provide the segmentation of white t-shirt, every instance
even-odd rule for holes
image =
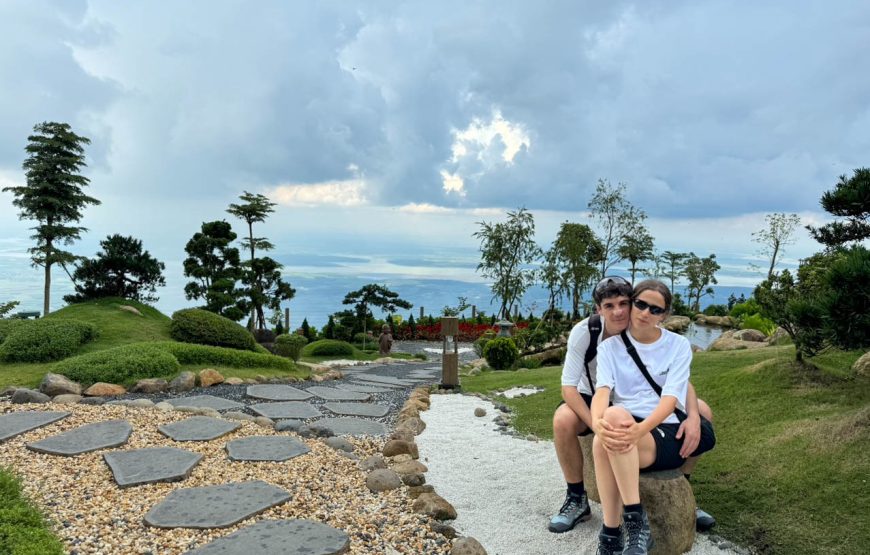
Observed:
[[[581,394],[593,395],[593,391],[587,379],[584,362],[585,355],[590,342],[590,336],[587,318],[575,325],[569,335],[565,360],[563,368],[561,382],[562,386],[575,386]],[[589,364],[589,371],[593,381],[596,380],[596,356]],[[598,343],[600,347],[604,333],[604,320],[601,319],[602,331],[598,338]]]
[[[614,405],[623,407],[633,415],[642,418],[647,418],[658,405],[660,398],[647,381],[627,351],[620,336],[614,336],[602,342],[598,349],[598,359],[596,387],[609,387],[611,391],[611,398]],[[686,402],[692,353],[690,343],[685,337],[663,329],[661,337],[653,343],[645,344],[635,341],[629,331],[628,336],[653,380],[662,387],[662,396],[674,396],[677,400],[677,407],[684,411]],[[679,423],[677,417],[673,413],[664,420],[665,423]]]

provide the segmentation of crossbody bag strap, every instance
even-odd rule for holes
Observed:
[[[629,339],[626,330],[623,330],[620,335],[628,353],[635,363],[649,384],[660,398],[662,394],[662,388],[651,377],[645,365],[641,359],[635,347]],[[686,419],[687,417],[686,413],[678,408],[674,408],[674,412],[681,421]]]
[[[600,315],[595,314],[590,317],[587,323],[589,334],[590,342],[584,355],[584,366],[590,389],[595,394],[595,384],[592,379],[589,367],[590,362],[597,357],[598,339],[602,331],[602,327]]]

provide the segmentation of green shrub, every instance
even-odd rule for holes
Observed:
[[[23,495],[20,481],[9,470],[0,468],[0,553],[14,555],[62,555],[65,551],[62,544],[52,533],[49,525],[36,507]]]
[[[534,369],[541,368],[542,364],[541,360],[534,358],[520,358],[517,362],[517,367],[527,369]]]
[[[364,344],[362,343],[371,344],[376,340],[374,338],[366,333],[359,332],[353,335],[353,343]]]
[[[172,316],[170,331],[172,338],[181,342],[249,350],[254,351],[256,343],[252,334],[245,328],[229,319],[214,313],[200,309],[185,309],[175,312]]]
[[[752,329],[757,330],[763,333],[767,336],[770,336],[776,329],[776,324],[772,321],[763,317],[759,314],[755,313],[743,317],[741,324],[741,329]]]
[[[234,368],[276,368],[286,370],[295,370],[295,365],[285,358],[273,355],[267,351],[265,353],[244,351],[238,349],[189,344],[167,341],[150,344],[174,355],[181,365],[195,364],[234,367]]]
[[[27,320],[17,319],[0,319],[0,344],[2,344],[7,336],[14,329],[22,325],[26,325],[28,322]]]
[[[755,298],[751,298],[742,303],[735,304],[732,308],[729,314],[732,318],[739,319],[749,315],[761,313],[761,309]]]
[[[724,316],[728,315],[728,310],[726,305],[718,304],[711,304],[705,308],[702,312],[706,315],[711,316]]]
[[[483,351],[487,343],[491,340],[496,337],[495,331],[490,330],[486,330],[473,344],[473,348],[478,357],[483,357]]]
[[[483,349],[483,355],[490,367],[494,369],[499,370],[510,368],[518,358],[519,352],[513,340],[507,337],[498,337],[488,342]]]
[[[44,362],[62,359],[70,356],[76,352],[82,344],[92,340],[97,336],[97,328],[92,324],[76,320],[60,320],[40,319],[32,321],[26,321],[9,329],[8,334],[0,348],[0,359],[9,362]]]
[[[275,354],[281,356],[293,359],[295,361],[299,360],[303,348],[307,343],[306,337],[295,333],[291,334],[283,334],[276,337],[275,344]]]
[[[415,353],[413,356],[414,359],[422,360],[423,361],[428,360],[428,358],[426,354],[424,353]]]
[[[63,375],[72,380],[87,384],[99,382],[122,383],[145,378],[168,375],[178,372],[180,368],[179,360],[171,353],[160,347],[161,343],[142,343],[123,346],[73,357],[60,362],[54,366],[53,371]]]
[[[302,351],[303,356],[353,356],[354,352],[353,346],[347,342],[336,340],[319,340],[305,346]]]

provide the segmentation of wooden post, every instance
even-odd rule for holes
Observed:
[[[290,311],[289,307],[286,307],[284,316],[285,324],[284,329],[285,327],[285,333],[291,333],[290,326]]]
[[[459,333],[458,318],[454,317],[442,317],[440,321],[441,325],[441,333],[443,338],[442,353],[442,382],[440,386],[445,389],[453,389],[459,387],[458,369],[458,343],[456,339]],[[453,340],[453,352],[448,352],[448,336]]]
[[[419,320],[420,318],[421,322],[424,317],[424,308],[422,305],[420,308],[420,313]]]
[[[472,319],[475,320],[476,320],[477,314],[476,305],[472,305]]]

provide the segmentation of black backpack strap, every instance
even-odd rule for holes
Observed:
[[[635,347],[628,338],[627,331],[623,330],[620,335],[628,353],[635,363],[649,384],[660,398],[662,394],[662,389],[651,377],[645,365],[641,359]],[[680,421],[686,420],[687,416],[685,412],[675,407],[674,412]]]
[[[588,382],[589,380],[590,389],[594,395],[595,389],[595,385],[592,380],[589,368],[589,364],[597,355],[598,340],[602,331],[601,316],[596,314],[589,317],[587,324],[589,332],[590,341],[584,356],[584,365]]]

